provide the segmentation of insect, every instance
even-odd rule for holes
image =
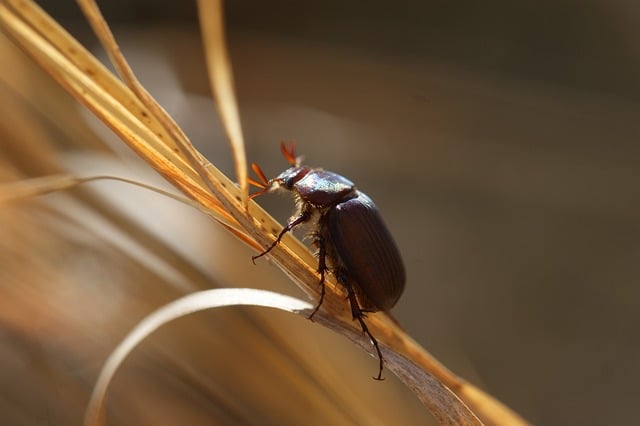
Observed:
[[[394,241],[374,203],[367,195],[357,190],[353,182],[340,175],[318,168],[302,165],[302,157],[296,157],[294,144],[280,143],[281,152],[291,167],[272,179],[267,179],[260,167],[254,163],[252,167],[260,181],[250,179],[250,184],[262,188],[252,198],[273,190],[282,189],[292,192],[296,199],[297,210],[272,244],[264,252],[252,257],[253,261],[269,253],[280,241],[285,234],[299,225],[309,222],[316,223],[311,235],[318,250],[318,273],[320,277],[321,294],[317,305],[310,315],[310,320],[321,306],[325,295],[325,275],[329,272],[335,276],[338,283],[346,289],[353,319],[358,321],[364,333],[370,338],[379,359],[379,371],[376,380],[382,380],[384,361],[377,341],[365,324],[366,313],[390,310],[397,302],[403,291],[405,283],[405,271],[401,257]]]

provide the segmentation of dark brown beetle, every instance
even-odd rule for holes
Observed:
[[[325,293],[325,274],[329,270],[347,291],[353,318],[359,321],[363,331],[370,338],[379,358],[379,371],[376,379],[381,381],[384,361],[377,341],[368,329],[364,320],[367,312],[387,311],[393,307],[403,292],[405,281],[404,266],[399,252],[373,201],[365,194],[357,190],[353,182],[340,175],[321,169],[301,165],[302,157],[295,157],[294,146],[281,143],[282,153],[291,166],[275,178],[268,180],[257,164],[251,165],[261,181],[250,180],[251,184],[261,188],[252,198],[280,187],[293,192],[296,198],[298,210],[279,234],[276,240],[263,252],[253,257],[254,261],[274,248],[285,234],[297,226],[317,218],[317,227],[313,232],[314,242],[318,249],[321,298],[309,318],[313,317],[322,304]]]

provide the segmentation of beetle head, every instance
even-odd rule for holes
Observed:
[[[295,183],[302,179],[311,169],[310,167],[306,166],[296,166],[288,169],[283,172],[275,178],[270,181],[272,186],[279,186],[285,188],[283,189],[292,190]]]
[[[291,167],[283,172],[269,182],[273,185],[280,186],[288,190],[292,190],[294,184],[305,176],[310,170],[310,168],[306,166],[300,166],[304,158],[303,156],[296,156],[295,151],[295,142],[285,143],[283,140],[280,144],[280,149],[282,154],[291,166]]]
[[[252,164],[252,169],[260,180],[249,179],[249,183],[261,189],[257,193],[251,194],[250,198],[254,198],[272,190],[280,187],[288,190],[292,190],[295,183],[304,177],[311,169],[310,167],[301,165],[304,156],[295,156],[295,142],[288,142],[290,143],[280,142],[280,148],[281,152],[291,167],[286,170],[273,179],[268,179],[260,167],[255,163]]]

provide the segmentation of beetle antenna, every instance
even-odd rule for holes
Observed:
[[[261,190],[255,193],[250,195],[249,198],[252,199],[258,196],[263,194],[268,191],[270,187],[270,183],[266,176],[260,167],[256,163],[252,163],[252,169],[258,177],[259,181],[255,180],[251,178],[248,178],[248,182],[252,185],[257,187],[261,189]]]
[[[295,166],[296,164],[295,149],[295,144],[296,143],[292,142],[287,143],[283,141],[281,141],[280,145],[280,149],[282,154],[286,160],[291,166]]]
[[[287,143],[281,140],[280,146],[281,152],[289,164],[294,167],[298,167],[302,162],[305,156],[295,156],[295,148],[296,144],[294,141]]]
[[[263,171],[259,166],[258,164],[254,163],[252,163],[251,167],[260,180],[260,182],[256,182],[256,181],[251,179],[249,180],[254,182],[256,183],[249,182],[251,183],[255,186],[262,188],[269,185],[269,181]]]

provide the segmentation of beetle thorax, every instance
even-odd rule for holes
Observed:
[[[323,210],[329,208],[356,196],[356,189],[354,183],[340,175],[321,169],[312,169],[305,172],[303,176],[294,183],[292,189],[302,201],[311,205],[316,209]]]

